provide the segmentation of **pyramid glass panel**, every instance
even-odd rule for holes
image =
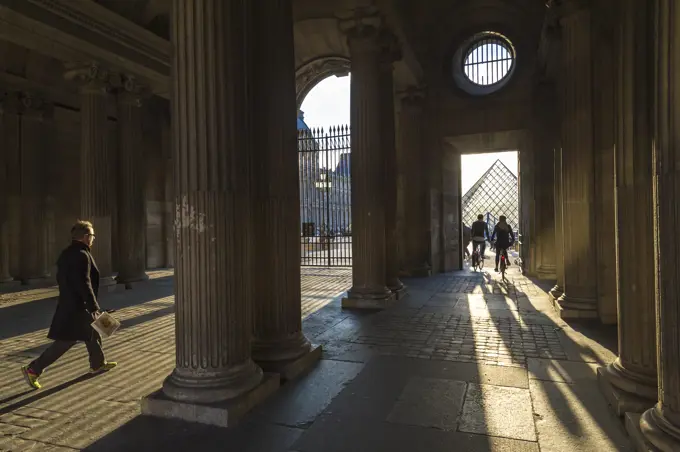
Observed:
[[[506,215],[508,223],[514,231],[518,230],[519,211],[518,190],[518,178],[498,159],[486,172],[468,191],[462,198],[462,213],[463,223],[469,227],[477,218],[479,214],[484,215],[485,219],[489,224],[490,230],[495,224],[501,215]]]

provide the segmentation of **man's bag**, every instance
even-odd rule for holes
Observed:
[[[120,322],[107,312],[102,312],[97,318],[91,325],[103,338],[107,338],[113,335],[121,325]]]

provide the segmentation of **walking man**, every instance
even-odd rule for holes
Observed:
[[[94,374],[107,371],[116,367],[117,362],[106,362],[102,348],[101,337],[91,326],[100,310],[97,300],[99,284],[99,272],[90,251],[95,238],[93,225],[86,221],[78,221],[71,229],[72,244],[60,254],[57,263],[57,279],[59,290],[58,302],[48,335],[54,342],[36,360],[21,368],[25,379],[32,388],[40,389],[41,385],[38,380],[43,371],[57,360],[79,341],[86,343],[90,364],[90,372]]]

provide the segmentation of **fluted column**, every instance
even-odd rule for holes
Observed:
[[[594,173],[592,104],[591,13],[576,0],[561,1],[562,51],[563,65],[561,74],[562,140],[562,180],[564,259],[564,291],[558,301],[564,317],[587,317],[592,318],[597,316],[597,290],[595,250],[594,198]]]
[[[428,262],[430,245],[428,231],[429,215],[429,192],[426,182],[427,163],[423,150],[424,144],[423,137],[423,92],[413,87],[403,94],[401,101],[401,109],[399,117],[399,134],[401,142],[399,161],[399,171],[404,181],[404,267],[403,272],[410,277],[423,277],[430,276],[431,270]]]
[[[177,401],[193,403],[210,403],[234,398],[256,387],[262,380],[262,371],[251,358],[252,306],[252,276],[256,268],[252,259],[253,241],[250,210],[250,152],[247,70],[249,66],[247,42],[251,13],[248,0],[174,0],[172,18],[174,49],[172,108],[172,131],[174,138],[176,263],[175,284],[176,368],[163,384],[164,395]]]
[[[351,140],[352,144],[351,175],[352,229],[353,285],[343,303],[343,307],[350,307],[380,309],[386,307],[395,296],[386,285],[384,157],[384,148],[381,138],[381,116],[383,112],[381,105],[381,60],[382,44],[380,39],[381,21],[379,16],[363,11],[355,11],[353,17],[341,20],[341,28],[347,33],[352,67],[351,100]]]
[[[394,68],[393,63],[401,58],[399,44],[395,36],[388,32],[384,31],[382,37],[383,50],[381,55],[380,76],[380,104],[382,108],[381,115],[381,139],[384,155],[384,168],[385,178],[384,182],[385,198],[385,243],[386,285],[395,295],[399,299],[405,291],[405,286],[399,278],[398,239],[397,234],[397,164],[394,91]]]
[[[300,249],[300,204],[296,120],[297,107],[296,99],[292,0],[272,1],[255,15],[252,35],[254,44],[253,101],[254,127],[253,134],[253,226],[256,239],[254,243],[254,258],[259,274],[253,285],[253,359],[266,370],[284,372],[293,362],[311,352],[311,345],[302,332],[301,311]]]
[[[557,301],[564,292],[564,233],[563,210],[562,181],[562,151],[561,142],[556,144],[553,150],[554,160],[554,192],[555,242],[555,258],[556,280],[556,285],[550,290],[549,295],[553,301]]]
[[[21,161],[19,170],[21,174],[20,194],[21,204],[21,232],[20,277],[23,283],[28,284],[40,282],[50,276],[50,269],[47,259],[48,244],[47,217],[47,167],[45,163],[50,142],[45,121],[46,110],[47,106],[43,100],[28,94],[23,94],[21,98],[20,113],[20,151]]]
[[[658,403],[642,415],[640,426],[645,438],[662,452],[680,451],[680,331],[677,327],[680,323],[680,251],[677,245],[677,232],[680,227],[680,219],[677,213],[678,200],[680,196],[680,136],[677,132],[680,128],[680,101],[677,90],[680,73],[680,6],[673,0],[655,0],[655,46],[656,76],[653,104],[655,108],[655,144],[653,151],[655,182],[655,242],[657,285],[656,302],[658,384]]]
[[[118,153],[117,157],[118,169],[118,194],[117,198],[118,206],[117,224],[118,232],[117,242],[118,270],[117,282],[129,286],[133,283],[147,280],[146,267],[146,226],[145,159],[142,135],[142,118],[141,111],[142,99],[147,91],[132,77],[124,76],[122,85],[117,93],[118,129]]]
[[[651,131],[653,55],[651,20],[654,6],[634,0],[622,0],[621,5],[621,24],[619,32],[618,91],[616,165],[615,177],[617,208],[616,212],[617,232],[618,294],[618,359],[599,372],[614,386],[617,393],[612,400],[612,389],[604,388],[619,416],[629,411],[640,412],[653,405],[657,398],[656,351],[654,245],[652,159],[653,140]]]
[[[10,172],[16,169],[10,167],[11,163],[10,152],[17,150],[9,144],[16,141],[11,139],[9,135],[17,130],[9,126],[10,117],[16,122],[18,111],[18,103],[14,95],[6,97],[0,97],[0,143],[3,143],[0,147],[0,287],[4,287],[7,284],[16,282],[10,272],[10,222],[9,193],[11,189],[11,185],[9,180]]]
[[[107,112],[109,89],[110,73],[96,64],[71,66],[66,74],[66,79],[79,83],[81,107],[80,113],[81,129],[80,168],[80,219],[93,222],[96,238],[93,248],[93,255],[100,272],[100,288],[114,285],[112,262],[112,225],[111,184],[110,169],[112,165],[108,143],[109,131]]]

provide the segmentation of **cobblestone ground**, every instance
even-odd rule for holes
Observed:
[[[109,357],[122,363],[118,369],[92,379],[82,375],[87,366],[84,346],[76,347],[43,376],[43,390],[28,391],[18,369],[46,347],[45,333],[55,302],[38,298],[28,302],[17,296],[0,306],[0,450],[49,450],[134,451],[141,450],[270,452],[395,451],[408,450],[428,452],[459,450],[474,452],[517,451],[556,452],[629,450],[623,429],[612,416],[597,387],[595,368],[615,358],[615,328],[584,325],[569,326],[556,316],[545,289],[511,268],[507,281],[487,270],[480,273],[466,271],[406,281],[410,294],[385,311],[374,313],[341,310],[339,295],[351,285],[350,269],[302,268],[304,334],[324,347],[323,359],[313,371],[298,381],[288,384],[235,428],[223,429],[139,416],[139,399],[157,389],[174,364],[174,331],[172,281],[166,274],[142,289],[109,296],[105,307],[116,308],[125,328],[104,344]]]

